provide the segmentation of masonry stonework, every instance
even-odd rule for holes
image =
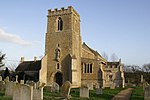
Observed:
[[[54,82],[58,83],[61,86],[65,81],[69,81],[71,82],[73,87],[79,87],[83,84],[85,84],[90,83],[94,85],[98,84],[102,87],[110,87],[110,86],[112,82],[118,85],[115,86],[122,86],[124,83],[124,76],[121,63],[121,60],[117,62],[109,62],[104,59],[98,52],[89,47],[86,43],[82,43],[80,32],[80,17],[78,13],[73,9],[74,8],[70,6],[66,9],[64,8],[52,10],[48,10],[47,30],[46,34],[45,47],[45,56],[42,60],[42,63],[40,71],[40,76],[39,74],[40,81],[45,83],[48,85],[53,83]]]

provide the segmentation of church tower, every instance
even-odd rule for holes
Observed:
[[[59,9],[61,10],[55,9],[54,11],[50,9],[49,11],[48,9],[48,15],[46,39],[45,48],[45,56],[47,57],[46,67],[47,71],[45,70],[47,75],[45,76],[47,77],[46,82],[48,84],[52,84],[50,83],[55,82],[61,85],[66,81],[70,81],[74,87],[77,87],[81,85],[81,45],[80,26],[80,17],[78,13],[70,6],[67,9],[63,8]],[[44,65],[43,63],[42,68]]]

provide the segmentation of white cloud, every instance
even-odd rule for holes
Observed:
[[[21,38],[20,36],[9,33],[8,33],[2,29],[0,29],[0,41],[13,43],[24,46],[28,46],[31,45],[31,42],[29,42]]]

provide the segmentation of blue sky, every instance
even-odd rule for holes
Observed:
[[[80,14],[81,24],[81,31],[82,41],[87,43],[90,47],[96,50],[100,53],[106,52],[110,58],[111,54],[115,53],[119,59],[120,57],[123,63],[128,64],[136,64],[141,66],[146,63],[150,63],[150,45],[149,47],[150,39],[150,0],[11,0],[13,1],[7,0],[2,0],[0,3],[0,50],[7,55],[6,64],[12,64],[20,60],[20,56],[24,56],[26,60],[32,60],[36,55],[39,59],[44,56],[45,44],[45,35],[47,27],[47,17],[48,9],[60,8],[63,7],[67,8],[69,6],[73,6],[76,11]]]

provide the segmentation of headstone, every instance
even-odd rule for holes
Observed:
[[[5,82],[4,81],[0,81],[0,91],[5,91]]]
[[[46,92],[51,92],[51,90],[52,86],[45,86],[44,89]]]
[[[87,83],[87,88],[88,86],[89,90],[93,90],[93,83]]]
[[[14,88],[16,84],[13,82],[6,82],[6,86],[5,95],[8,96],[12,97],[13,95]]]
[[[43,100],[43,88],[36,88],[34,89],[33,90],[33,100]]]
[[[143,83],[143,75],[141,75],[141,83]]]
[[[96,88],[96,94],[103,94],[102,89],[103,88]]]
[[[14,90],[13,95],[13,100],[34,100],[33,97],[33,86],[30,86],[26,84],[17,84],[14,89],[13,92]]]
[[[144,100],[150,100],[150,86],[149,86],[145,88]]]
[[[80,87],[80,97],[85,98],[89,98],[89,88],[85,86],[81,86],[83,87]]]
[[[2,76],[0,76],[0,81],[2,81]]]
[[[38,82],[40,81],[36,82],[36,88],[40,88],[40,82]]]
[[[51,90],[51,92],[59,92],[59,86],[55,81],[52,85]]]
[[[33,88],[36,88],[36,83],[32,81],[28,81],[25,83],[31,86],[33,86]]]
[[[115,83],[111,83],[110,85],[110,89],[115,89],[115,85],[116,87]]]
[[[24,84],[24,80],[20,80],[20,84]]]
[[[9,77],[7,76],[4,80],[5,82],[9,82]]]
[[[18,83],[18,75],[16,75],[16,83]]]
[[[96,94],[102,94],[102,88],[98,85],[100,84],[96,84],[95,89],[96,87]]]
[[[67,81],[62,85],[61,96],[64,98],[70,98],[71,96],[70,95],[71,83],[68,81]]]
[[[133,87],[136,87],[136,84],[132,84]]]

